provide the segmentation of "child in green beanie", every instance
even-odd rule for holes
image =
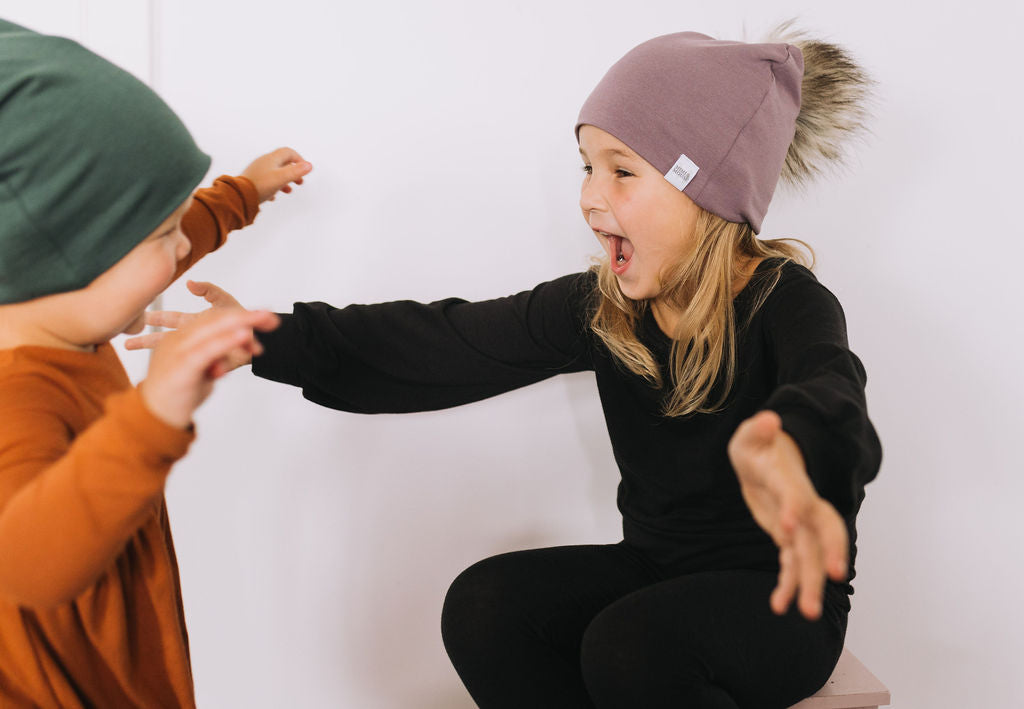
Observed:
[[[147,305],[196,260],[223,244],[228,232],[253,222],[261,202],[302,182],[312,166],[287,147],[257,158],[239,177],[219,177],[212,187],[192,193],[211,163],[172,111],[144,84],[68,39],[40,35],[0,19],[0,707],[193,707],[195,703],[178,573],[162,489],[172,464],[184,455],[195,434],[190,418],[235,356],[260,351],[252,332],[276,327],[273,313],[223,309],[172,334],[153,352],[147,377],[133,388],[109,340],[122,332],[140,333]]]

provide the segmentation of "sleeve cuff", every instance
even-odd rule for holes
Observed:
[[[249,178],[242,176],[233,176],[224,174],[218,177],[213,183],[221,182],[231,187],[238,193],[241,198],[243,206],[244,227],[250,225],[255,219],[259,212],[260,206],[259,196],[254,184]]]
[[[302,382],[292,354],[297,348],[295,343],[301,342],[301,333],[298,319],[292,314],[277,313],[281,321],[279,326],[270,332],[257,332],[256,336],[264,349],[263,354],[253,358],[252,371],[254,375],[266,379],[296,386],[302,386]]]
[[[837,475],[830,464],[840,452],[836,450],[836,443],[827,428],[802,413],[795,411],[776,411],[782,419],[782,429],[793,438],[801,452],[808,475],[818,494],[833,504],[841,515],[847,516],[854,508],[852,482],[844,485],[842,480],[845,476]]]
[[[242,176],[235,176],[233,179],[244,201],[247,224],[251,224],[259,212],[260,199],[254,183],[249,178]]]

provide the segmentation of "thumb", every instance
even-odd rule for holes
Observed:
[[[745,445],[760,447],[770,445],[774,439],[781,431],[781,419],[778,414],[770,410],[763,410],[748,419],[740,426],[739,435]]]
[[[191,280],[186,280],[186,286],[192,294],[201,297],[205,295],[208,289],[212,284],[205,282],[198,282]]]
[[[209,282],[198,282],[189,280],[186,284],[189,291],[195,295],[203,298],[213,306],[234,305],[234,299],[223,290]]]

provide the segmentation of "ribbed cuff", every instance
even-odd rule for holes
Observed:
[[[254,184],[249,178],[242,176],[229,176],[225,175],[218,179],[228,178],[237,189],[242,196],[245,208],[246,225],[251,224],[259,213],[260,205],[259,196]]]
[[[837,461],[843,454],[827,427],[820,422],[802,412],[794,410],[784,411],[777,411],[782,420],[782,429],[791,436],[799,448],[803,457],[808,476],[820,496],[829,501],[841,515],[845,516],[851,513],[854,504],[852,480]]]
[[[302,381],[293,355],[302,337],[298,319],[292,314],[278,313],[280,325],[272,331],[254,333],[264,349],[263,354],[252,359],[252,371],[256,376],[266,379],[296,386],[302,386]]]

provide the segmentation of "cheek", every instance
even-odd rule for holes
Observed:
[[[659,230],[663,236],[661,240],[665,247],[676,252],[685,251],[691,248],[694,237],[696,226],[697,212],[684,206],[672,205],[676,208],[668,209],[663,209],[658,212],[659,216]]]

